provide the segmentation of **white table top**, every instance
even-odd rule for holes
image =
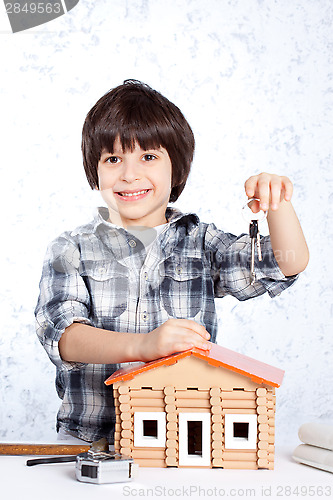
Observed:
[[[17,456],[0,456],[1,497],[8,499],[33,499],[58,500],[76,498],[80,500],[91,499],[93,494],[104,495],[106,499],[115,500],[129,498],[175,498],[183,497],[193,499],[233,497],[238,498],[296,498],[300,499],[307,498],[318,499],[333,498],[333,474],[293,462],[291,456],[293,449],[276,448],[274,471],[262,470],[255,471],[247,470],[199,469],[167,468],[163,469],[151,468],[140,468],[136,479],[126,483],[96,485],[78,482],[75,477],[75,463],[40,465],[27,468],[26,459],[37,457]]]

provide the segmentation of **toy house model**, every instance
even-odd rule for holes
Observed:
[[[137,366],[120,369],[104,382],[113,386],[116,413],[115,450],[134,459],[140,466],[155,467],[217,467],[229,469],[274,469],[275,387],[280,387],[284,371],[212,343],[208,352],[196,348]]]

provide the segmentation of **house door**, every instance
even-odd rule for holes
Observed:
[[[180,413],[179,414],[179,466],[210,466],[211,461],[210,456],[211,426],[211,417],[210,413]]]

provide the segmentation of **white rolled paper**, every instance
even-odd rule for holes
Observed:
[[[298,446],[294,451],[293,455],[293,459],[298,462],[306,465],[327,471],[333,473],[333,451],[328,450],[309,445],[304,444]]]
[[[304,423],[299,429],[298,434],[299,438],[303,443],[323,448],[330,450],[333,450],[333,425],[317,423]]]

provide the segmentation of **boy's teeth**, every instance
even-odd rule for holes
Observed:
[[[149,190],[141,190],[143,191],[139,191],[134,193],[119,193],[123,196],[133,196],[143,194]]]

